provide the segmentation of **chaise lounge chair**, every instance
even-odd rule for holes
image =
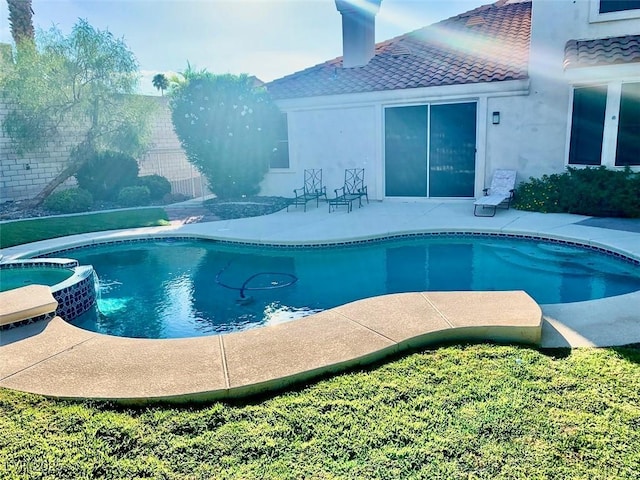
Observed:
[[[328,199],[330,213],[332,210],[332,205],[336,209],[338,205],[346,205],[349,213],[352,210],[353,202],[357,200],[360,208],[362,205],[362,197],[365,197],[369,204],[367,187],[364,183],[364,168],[360,169],[345,169],[345,178],[343,186],[334,190],[336,198]]]
[[[322,184],[322,169],[304,169],[304,186],[293,190],[295,196],[287,207],[287,212],[290,205],[302,205],[306,213],[306,203],[315,199],[317,208],[319,204],[320,197],[324,197],[327,202],[326,189]]]
[[[495,171],[489,188],[483,189],[484,195],[474,202],[474,216],[479,216],[492,217],[495,215],[497,208],[504,208],[509,209],[511,201],[514,197],[514,193],[516,177],[516,171],[512,170],[504,170],[500,169]],[[478,215],[478,207],[482,207],[482,211],[489,209],[492,211],[487,215]]]

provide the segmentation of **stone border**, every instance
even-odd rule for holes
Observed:
[[[0,344],[0,354],[4,360],[0,367],[0,386],[58,398],[111,400],[126,403],[183,402],[238,398],[278,389],[355,366],[369,364],[399,352],[445,341],[480,340],[514,343],[538,344],[541,336],[542,310],[524,291],[510,292],[430,292],[393,294],[361,300],[291,322],[223,335],[182,339],[155,340],[126,338],[97,334],[74,327],[60,318],[7,331]]]

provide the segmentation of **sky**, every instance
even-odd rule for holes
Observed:
[[[157,72],[169,74],[186,70],[188,63],[197,70],[204,69],[213,73],[247,73],[265,81],[273,80],[342,55],[341,18],[333,0],[32,0],[35,28],[46,30],[55,25],[66,35],[79,18],[85,19],[97,29],[110,31],[116,38],[122,38],[137,58],[141,74],[139,93],[154,95],[159,94],[150,81]],[[493,0],[383,0],[376,18],[376,42],[386,40],[488,3]],[[0,0],[0,42],[12,43],[8,19],[8,8],[5,0]]]

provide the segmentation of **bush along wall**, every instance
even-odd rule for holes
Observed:
[[[593,168],[582,168],[568,167],[566,172],[560,174],[544,175],[540,178],[532,178],[518,185],[516,189],[514,207],[523,210],[547,213],[570,213],[590,216],[640,218],[640,172],[634,172],[628,167],[621,169],[609,169],[604,166]]]
[[[88,191],[78,188],[68,188],[70,189],[61,190],[53,193],[44,201],[43,206],[45,209],[55,213],[65,214],[89,211],[93,204],[93,197]]]
[[[90,192],[96,200],[103,200],[112,201],[116,200],[121,189],[128,186],[134,186],[138,179],[139,168],[136,159],[129,155],[113,151],[105,151],[96,153],[93,157],[89,158],[75,175],[79,187]]]

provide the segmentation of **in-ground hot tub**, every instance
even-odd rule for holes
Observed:
[[[96,301],[96,292],[93,266],[81,266],[77,260],[62,258],[48,258],[46,259],[30,259],[4,262],[0,263],[0,291],[5,291],[29,285],[45,285],[51,287],[51,293],[58,303],[56,314],[67,320],[73,320],[94,306]]]

